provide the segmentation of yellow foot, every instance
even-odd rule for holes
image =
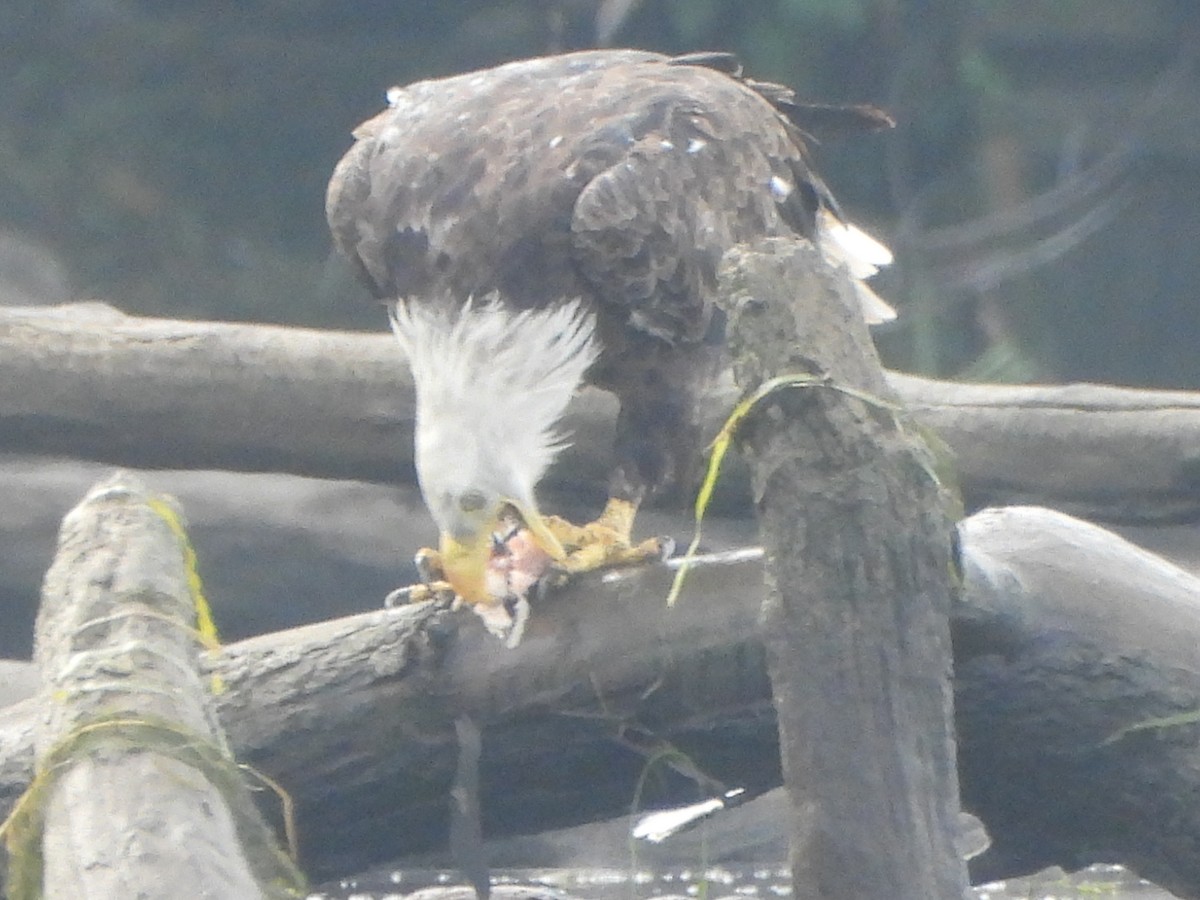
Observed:
[[[631,544],[631,534],[637,506],[629,501],[610,499],[600,517],[591,523],[579,527],[557,516],[545,517],[549,529],[560,542],[566,552],[566,558],[555,562],[554,567],[565,574],[576,574],[602,568],[634,565],[660,561],[670,556],[674,549],[674,543],[670,538],[660,537],[652,538],[635,545]]]
[[[422,548],[415,554],[414,561],[420,579],[419,583],[398,588],[386,595],[384,602],[385,607],[390,608],[400,605],[435,600],[452,604],[458,599],[453,587],[445,580],[440,555],[436,550],[429,548]]]
[[[528,530],[514,527],[505,537],[495,536],[489,566],[490,585],[488,599],[472,601],[464,600],[446,579],[442,556],[438,551],[427,548],[418,551],[414,560],[421,583],[400,588],[389,593],[385,599],[385,606],[391,608],[404,604],[434,601],[456,611],[465,605],[477,615],[491,634],[502,639],[510,649],[519,645],[530,611],[530,606],[525,594],[536,586],[544,569],[544,563],[549,557],[527,540]]]

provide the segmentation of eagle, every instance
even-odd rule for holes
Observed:
[[[861,282],[892,259],[888,249],[845,220],[829,189],[811,167],[806,146],[812,132],[888,126],[888,116],[870,107],[827,107],[800,103],[789,88],[746,78],[735,58],[722,52],[675,57],[633,50],[600,50],[536,58],[388,90],[386,109],[354,130],[355,143],[334,168],[325,206],[334,244],[390,312],[391,325],[411,367],[416,396],[415,463],[422,495],[440,533],[439,551],[423,551],[425,566],[467,603],[495,607],[513,586],[496,572],[533,566],[535,557],[566,573],[654,558],[664,551],[659,540],[632,542],[635,512],[648,495],[688,478],[700,455],[700,404],[722,365],[724,318],[715,301],[719,264],[730,247],[773,235],[809,240],[856,282],[868,322],[891,319],[893,310]],[[612,392],[620,402],[607,504],[597,520],[581,527],[539,511],[534,489],[564,442],[558,424],[573,393],[585,382]],[[526,541],[514,568],[509,537],[519,532]]]

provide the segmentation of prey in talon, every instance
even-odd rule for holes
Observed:
[[[493,534],[492,551],[485,573],[486,588],[489,596],[502,598],[505,604],[520,598],[527,598],[545,576],[553,577],[552,565],[554,560],[550,552],[540,544],[515,510],[510,508],[500,518],[502,530]]]
[[[526,60],[454,77],[422,81],[387,91],[387,108],[354,130],[355,142],[338,164],[327,189],[326,212],[334,243],[387,311],[411,372],[416,397],[415,464],[424,499],[440,531],[436,588],[490,614],[529,592],[520,586],[543,565],[570,574],[661,559],[668,545],[662,539],[633,540],[634,517],[645,498],[670,486],[692,487],[706,436],[701,432],[714,386],[725,362],[725,318],[717,303],[719,266],[728,249],[772,238],[811,243],[852,284],[867,322],[885,322],[896,315],[864,282],[892,258],[887,248],[850,223],[809,160],[806,138],[828,132],[831,107],[804,103],[787,87],[746,78],[735,58],[718,53],[676,57],[631,50],[597,50]],[[596,521],[580,526],[541,513],[533,492],[564,443],[561,422],[573,394],[586,384],[614,394],[619,403],[606,505]],[[890,126],[888,115],[868,107],[845,107],[835,116],[838,134]],[[510,510],[520,523],[514,532],[503,524]]]
[[[515,510],[510,508],[500,519],[505,532],[493,534],[492,552],[485,572],[486,587],[490,596],[502,599],[499,605],[477,604],[472,607],[491,633],[502,638],[510,648],[519,645],[531,610],[529,599],[531,594],[537,593],[546,578],[553,578],[552,557],[537,541]]]
[[[565,574],[554,568],[552,554],[540,544],[514,507],[506,506],[497,519],[498,529],[492,533],[488,558],[483,570],[483,598],[468,604],[493,635],[503,638],[511,648],[519,644],[530,609],[529,596],[540,591],[545,579],[565,578]],[[459,607],[464,602],[445,577],[441,553],[427,549],[418,552],[415,562],[422,583],[391,593],[388,605],[432,599],[444,599]]]

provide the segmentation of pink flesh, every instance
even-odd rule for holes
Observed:
[[[521,527],[511,533],[505,542],[502,550],[498,548],[494,550],[487,566],[486,575],[488,593],[498,601],[525,597],[545,572],[551,561],[551,557],[535,544],[528,529]]]

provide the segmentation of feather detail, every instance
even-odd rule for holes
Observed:
[[[880,297],[864,281],[875,275],[880,268],[893,263],[893,255],[890,249],[855,225],[844,222],[827,209],[822,209],[818,215],[818,246],[825,259],[832,264],[844,268],[855,282],[855,288],[861,304],[864,317],[869,324],[878,324],[894,320],[897,316],[895,309]]]
[[[594,335],[594,317],[580,299],[546,309],[513,311],[492,294],[481,301],[472,299],[462,306],[426,298],[398,301],[390,307],[391,328],[408,358],[416,390],[416,460],[418,472],[426,498],[465,487],[485,488],[520,503],[533,504],[533,489],[557,454],[567,445],[558,425],[567,405],[600,350]]]
[[[873,288],[864,281],[859,279],[853,279],[853,286],[859,301],[864,318],[868,325],[876,325],[893,321],[897,318],[897,312],[894,307],[876,293]]]
[[[887,247],[856,226],[841,221],[827,210],[822,210],[819,219],[819,242],[822,253],[833,263],[845,266],[852,276],[859,279],[866,279],[876,274],[880,268],[892,263],[893,255]]]

